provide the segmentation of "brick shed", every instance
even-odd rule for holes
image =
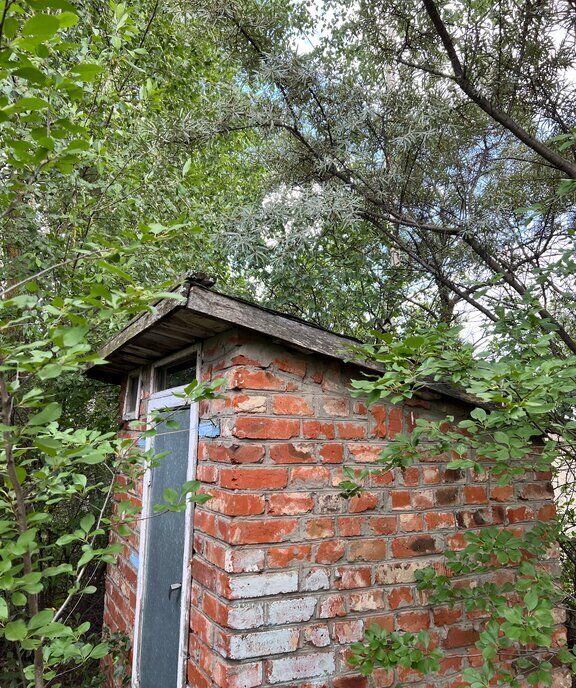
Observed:
[[[405,408],[380,404],[370,408],[350,394],[349,381],[366,370],[346,362],[349,339],[288,316],[189,283],[181,289],[184,301],[164,300],[117,335],[101,352],[108,362],[88,371],[93,378],[121,384],[123,419],[146,419],[151,410],[170,407],[179,422],[178,428],[160,425],[155,450],[171,452],[127,497],[144,503],[142,524],[130,538],[115,537],[124,547],[117,564],[107,571],[105,623],[110,630],[126,633],[132,640],[132,686],[143,688],[302,686],[308,688],[357,688],[403,684],[423,686],[421,676],[400,672],[396,677],[377,671],[371,683],[355,675],[346,662],[346,649],[372,622],[407,632],[430,628],[438,642],[450,650],[441,678],[425,686],[455,687],[481,622],[467,617],[460,608],[430,608],[415,589],[414,572],[423,567],[440,564],[443,550],[462,546],[462,530],[485,524],[515,524],[552,516],[548,476],[504,488],[491,485],[488,479],[446,469],[445,456],[433,456],[403,471],[373,474],[364,493],[348,501],[339,495],[344,466],[371,467],[382,447],[401,430],[410,431],[417,415],[437,419],[448,413],[460,418],[471,409],[466,398],[431,390]],[[162,500],[162,490],[197,477],[214,498],[182,513],[153,516],[151,505]],[[226,379],[222,398],[185,408],[174,392],[198,375],[201,380]]]

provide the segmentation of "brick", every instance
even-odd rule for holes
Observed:
[[[213,679],[220,688],[257,688],[262,685],[262,662],[244,662],[240,665],[233,664],[223,661],[219,661],[215,658],[213,669]]]
[[[397,516],[371,516],[368,520],[368,527],[371,533],[375,535],[390,535],[398,533],[397,522]]]
[[[323,652],[308,654],[292,657],[287,657],[266,661],[266,680],[271,684],[281,683],[308,678],[315,678],[331,676],[336,670],[334,657],[332,653]]]
[[[534,483],[528,484],[522,487],[519,497],[524,500],[548,500],[552,498],[554,494],[552,483],[548,481],[546,482]]]
[[[401,490],[392,490],[390,494],[391,498],[391,509],[409,509],[411,506],[411,494],[409,491]]]
[[[231,659],[238,660],[257,657],[266,657],[270,655],[296,651],[298,645],[299,633],[297,629],[286,628],[286,629],[271,630],[255,633],[249,633],[241,635],[235,635],[227,637],[223,648],[216,646],[218,650],[224,649],[225,655]]]
[[[232,607],[225,604],[216,598],[205,593],[203,599],[203,612],[220,625],[226,627],[239,630],[244,630],[261,627],[264,621],[264,610],[263,605],[259,604],[242,605]]]
[[[348,422],[338,422],[336,426],[338,437],[349,440],[360,440],[365,438],[366,434],[366,428],[363,424]]]
[[[298,521],[294,519],[275,519],[271,521],[236,521],[231,524],[229,530],[229,542],[232,544],[253,544],[276,543],[286,541],[295,531],[298,525]]]
[[[435,508],[437,506],[434,493],[432,490],[414,490],[412,496],[413,508],[419,510],[423,510]]]
[[[456,527],[455,515],[451,512],[430,512],[425,514],[424,519],[425,519],[426,527],[430,530],[450,529]]]
[[[368,688],[368,679],[364,677],[357,675],[352,676],[348,676],[337,678],[332,682],[333,688]],[[380,685],[380,683],[376,685]]]
[[[446,606],[432,608],[432,611],[434,624],[437,626],[443,626],[452,625],[460,620],[462,616],[462,610],[457,606],[453,608]]]
[[[204,464],[205,463],[200,463],[197,467],[196,474],[196,478],[200,481],[204,483],[213,483],[217,482],[219,476],[218,467]]]
[[[322,466],[298,466],[291,469],[291,479],[290,481],[292,485],[302,484],[307,487],[318,486],[324,486],[328,485],[330,475],[330,471],[326,468]]]
[[[309,494],[303,493],[288,493],[282,492],[277,494],[272,494],[268,499],[268,513],[272,515],[292,515],[304,513],[311,511],[314,505],[313,499]]]
[[[392,541],[392,552],[394,556],[399,558],[423,556],[423,555],[439,553],[441,550],[436,539],[428,535],[418,535],[414,536],[397,538]]]
[[[365,522],[365,517],[355,516],[345,516],[337,519],[337,524],[340,535],[344,537],[349,537],[361,535],[362,531],[362,527]]]
[[[288,480],[288,472],[286,468],[269,468],[257,467],[255,468],[222,468],[220,474],[220,485],[224,488],[243,490],[254,490],[277,489],[286,487]]]
[[[270,450],[270,457],[274,463],[285,464],[295,463],[300,464],[312,463],[316,460],[314,459],[315,445],[312,443],[281,443],[271,445]]]
[[[240,438],[261,439],[289,439],[300,434],[300,424],[298,420],[287,419],[244,417],[240,416],[235,419],[235,424],[232,430],[233,435]]]
[[[528,507],[522,506],[518,506],[520,507],[508,508],[506,511],[507,518],[510,523],[514,523],[527,521],[531,521],[534,517],[532,509]]]
[[[187,668],[187,677],[188,683],[196,688],[211,688],[211,681],[207,678],[205,674],[198,669],[191,661],[188,661]]]
[[[305,526],[305,532],[307,537],[312,539],[327,538],[333,537],[335,534],[335,527],[334,520],[329,518],[317,518],[308,521]]]
[[[236,494],[213,489],[211,491],[212,498],[207,503],[206,508],[231,516],[246,515],[257,515],[264,513],[265,503],[264,497],[252,494]]]
[[[554,519],[556,515],[556,508],[555,504],[547,504],[543,506],[538,510],[537,519],[540,521],[549,521]]]
[[[387,437],[390,439],[394,439],[396,435],[402,432],[403,428],[403,414],[401,409],[397,408],[391,408],[388,413],[388,418]]]
[[[276,358],[273,363],[279,370],[296,376],[302,378],[306,375],[306,363],[296,358],[286,356],[284,357]]]
[[[343,567],[341,568],[337,568],[334,573],[335,587],[340,590],[367,587],[371,585],[371,570],[367,567]]]
[[[355,620],[338,621],[334,623],[332,637],[337,643],[347,645],[353,642],[359,641],[363,638],[364,632],[364,622],[360,619],[353,619]]]
[[[374,427],[372,431],[373,435],[380,438],[386,438],[386,422],[387,410],[385,406],[376,404],[371,407],[370,412],[374,422]]]
[[[337,444],[326,444],[322,445],[319,452],[320,458],[323,463],[342,463],[343,459],[343,448],[341,444]]]
[[[373,463],[377,461],[383,448],[377,445],[357,444],[348,444],[347,446],[352,460],[362,463]]]
[[[463,626],[454,626],[449,629],[446,638],[443,644],[447,649],[450,649],[464,647],[472,645],[479,639],[479,633],[474,628]]]
[[[233,464],[256,463],[260,462],[264,456],[266,449],[261,445],[251,443],[249,444],[213,445],[212,444],[207,446],[208,457],[211,461],[232,463]]]
[[[456,517],[457,523],[460,528],[472,528],[488,524],[491,522],[492,511],[488,509],[477,509],[475,510],[464,510],[456,512]]]
[[[490,494],[491,499],[495,501],[502,502],[511,501],[514,496],[514,489],[512,485],[507,485],[503,486],[492,486]]]
[[[349,511],[352,513],[359,513],[375,509],[378,505],[379,500],[379,496],[374,493],[364,492],[359,495],[351,498],[349,501]]]
[[[485,488],[481,486],[477,486],[466,485],[464,488],[464,500],[466,504],[483,504],[488,502],[488,498],[487,493]]]
[[[439,488],[436,492],[436,506],[442,506],[455,505],[459,503],[459,492],[457,487],[447,487],[445,488]]]
[[[420,532],[424,529],[422,516],[418,514],[400,514],[398,518],[399,522],[400,530],[403,532]]]
[[[329,628],[327,624],[316,624],[311,626],[307,625],[303,630],[304,639],[309,644],[315,647],[325,647],[330,645],[330,639]]]
[[[339,494],[319,494],[317,497],[317,507],[316,511],[319,513],[340,513],[342,509],[342,505],[344,502],[344,498]]]
[[[284,593],[296,592],[298,588],[298,571],[287,571],[285,572],[268,572],[257,575],[235,577],[230,579],[224,591],[225,595],[228,599],[243,599],[256,598]]]
[[[318,618],[323,619],[341,617],[346,615],[345,603],[342,595],[331,595],[320,600],[318,611]]]
[[[423,483],[427,485],[431,485],[436,484],[440,482],[440,471],[438,467],[432,466],[424,466],[422,472]]]
[[[420,481],[420,469],[416,466],[402,468],[401,472],[403,484],[406,486],[413,487],[418,485]]]
[[[369,480],[371,485],[378,486],[387,486],[392,484],[395,480],[395,472],[392,470],[385,471],[381,470],[375,470],[371,472]]]
[[[272,402],[272,409],[275,414],[282,415],[286,415],[309,416],[313,415],[313,411],[307,400],[302,397],[291,395],[274,395]]]
[[[348,600],[349,607],[351,612],[363,612],[383,609],[385,606],[383,590],[371,590],[369,591],[362,591],[350,593]]]
[[[317,597],[302,597],[300,598],[293,598],[271,602],[268,606],[267,618],[268,624],[274,625],[304,622],[309,621],[314,614],[317,602]]]
[[[333,540],[319,544],[316,553],[315,561],[318,563],[325,564],[333,563],[340,560],[344,556],[345,550],[345,543],[341,540]]]
[[[335,431],[333,423],[316,420],[302,420],[302,434],[305,439],[320,439],[333,440],[335,437]]]
[[[322,567],[313,567],[307,572],[302,574],[302,580],[301,589],[304,591],[314,591],[325,590],[330,587],[329,574],[329,570]]]
[[[412,588],[403,586],[394,589],[387,594],[388,606],[391,610],[399,609],[397,608],[414,604],[414,598]]]
[[[408,611],[397,614],[397,625],[399,630],[410,632],[416,632],[427,629],[429,628],[430,624],[429,612],[426,610],[419,610],[417,611]]]
[[[236,411],[246,413],[266,413],[267,409],[267,397],[263,396],[254,396],[242,394],[238,394],[233,397],[232,400],[233,407]]]
[[[350,411],[350,400],[346,397],[322,397],[321,410],[324,415],[331,417],[345,417],[349,415]]]
[[[290,566],[293,562],[304,561],[309,561],[311,557],[311,545],[293,545],[291,546],[272,548],[268,549],[267,562],[269,567],[274,568],[284,568]]]
[[[227,572],[238,573],[256,572],[264,570],[264,551],[260,549],[252,549],[244,548],[242,549],[225,550],[225,554],[224,567]]]
[[[442,482],[446,483],[451,482],[460,482],[464,481],[466,477],[465,472],[461,469],[445,469],[443,472],[443,478]]]
[[[387,542],[382,539],[374,539],[372,540],[363,540],[355,542],[351,542],[349,546],[349,561],[353,562],[358,561],[381,561],[386,558],[387,550]]]
[[[247,368],[238,368],[233,370],[230,379],[230,389],[250,389],[276,391],[286,390],[286,382],[281,378],[268,371],[253,371]]]

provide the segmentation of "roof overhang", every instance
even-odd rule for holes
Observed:
[[[237,327],[263,335],[274,341],[306,353],[313,353],[343,361],[351,362],[369,372],[381,372],[382,368],[376,363],[363,360],[354,361],[353,347],[360,344],[360,340],[335,333],[295,317],[272,310],[236,297],[225,295],[193,282],[174,289],[175,299],[166,298],[155,304],[152,310],[136,318],[98,351],[107,363],[91,366],[86,372],[87,377],[119,385],[125,375],[138,368],[148,365],[226,330]],[[492,408],[493,406],[452,385],[432,380],[417,392],[417,396],[427,399],[451,398],[472,407]]]
[[[106,382],[119,384],[124,376],[132,370],[145,366],[196,343],[234,327],[238,327],[267,336],[273,340],[306,352],[319,354],[340,360],[352,358],[350,347],[359,344],[358,340],[331,332],[297,318],[274,311],[244,300],[222,294],[193,283],[175,290],[175,299],[164,299],[155,305],[153,310],[136,318],[103,346],[99,352],[107,363],[91,366],[87,371],[88,377]],[[364,367],[373,368],[365,363]]]

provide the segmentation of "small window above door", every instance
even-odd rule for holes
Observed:
[[[139,414],[140,390],[140,375],[139,372],[133,373],[128,376],[124,400],[124,407],[122,417],[126,420],[133,420],[138,418]]]
[[[170,389],[187,385],[197,378],[197,355],[192,355],[161,367],[156,368],[156,376],[155,385],[156,391],[160,391]]]

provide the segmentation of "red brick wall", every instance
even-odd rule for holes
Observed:
[[[317,357],[291,353],[262,339],[224,336],[205,346],[203,376],[226,378],[227,398],[201,404],[201,419],[211,419],[219,428],[219,437],[199,439],[198,475],[214,498],[196,511],[188,679],[194,687],[324,686],[354,688],[369,685],[346,664],[346,647],[374,622],[392,629],[412,631],[430,629],[434,640],[447,650],[439,686],[456,686],[462,668],[476,659],[468,654],[482,621],[466,616],[462,609],[430,608],[413,583],[415,570],[431,565],[441,570],[442,550],[462,546],[462,531],[489,523],[522,526],[536,516],[549,519],[551,487],[547,475],[506,488],[494,486],[485,476],[473,478],[465,472],[446,469],[447,456],[431,456],[419,466],[373,476],[364,494],[348,501],[340,496],[342,466],[371,467],[383,445],[400,430],[409,430],[417,413],[435,419],[464,410],[440,401],[403,409],[379,405],[369,410],[349,394],[349,374],[360,375],[358,370]],[[377,671],[375,686],[420,682],[420,675],[400,670],[396,676]]]
[[[464,408],[445,401],[423,402],[403,409],[381,405],[369,409],[349,394],[349,376],[360,376],[360,370],[316,356],[293,353],[259,336],[230,331],[203,344],[202,378],[225,377],[225,398],[202,403],[197,475],[214,498],[195,511],[188,669],[188,683],[195,688],[253,688],[269,686],[312,688],[362,688],[369,683],[355,674],[346,663],[346,649],[372,622],[396,630],[430,630],[434,641],[445,648],[447,655],[437,687],[457,687],[462,668],[478,660],[471,648],[482,620],[465,614],[461,608],[430,607],[415,587],[414,572],[431,565],[442,571],[442,550],[462,547],[462,532],[488,523],[524,528],[535,518],[551,518],[549,475],[541,475],[502,489],[486,478],[446,469],[447,456],[430,456],[420,465],[371,477],[363,495],[347,501],[339,495],[343,465],[371,468],[381,448],[401,430],[410,430],[417,414],[433,419],[464,413]],[[108,576],[106,622],[111,629],[132,632],[136,573],[130,563],[137,551],[137,532]],[[423,687],[421,676],[400,670],[396,676],[377,671],[372,685],[386,687],[395,682]],[[513,574],[504,569],[502,579]]]

